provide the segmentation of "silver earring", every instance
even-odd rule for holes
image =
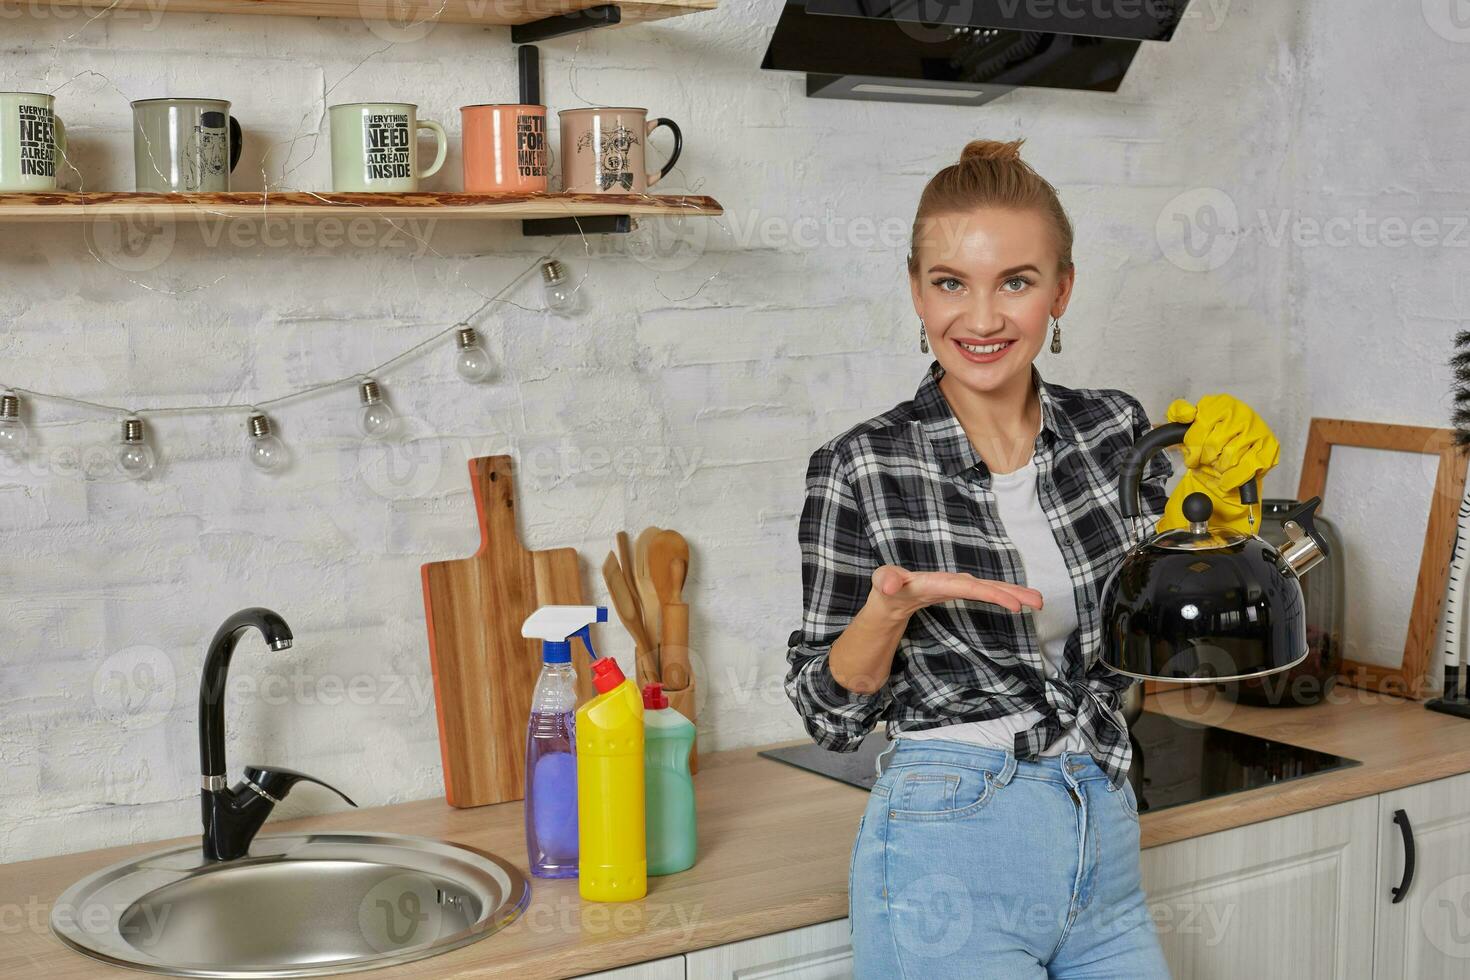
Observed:
[[[1053,319],[1054,326],[1050,349],[1053,354],[1060,354],[1062,350],[1061,331],[1060,319]]]
[[[922,317],[919,318],[920,328],[920,346],[921,352],[928,353],[929,349],[924,321]]]

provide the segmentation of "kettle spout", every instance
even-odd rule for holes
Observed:
[[[1315,496],[1303,504],[1297,511],[1284,519],[1283,528],[1289,541],[1280,548],[1280,555],[1299,577],[1329,557],[1330,551],[1326,539],[1314,526],[1313,517],[1321,502],[1321,498]]]

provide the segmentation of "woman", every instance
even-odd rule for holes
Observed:
[[[1151,425],[1138,399],[1119,390],[1069,389],[1044,382],[1032,363],[1050,331],[1054,354],[1074,281],[1071,226],[1053,188],[1019,159],[1019,143],[976,141],[925,186],[916,217],[908,270],[922,348],[936,357],[913,398],[829,441],[811,456],[801,530],[805,606],[802,628],[791,634],[786,688],[816,742],[836,751],[854,751],[881,717],[897,740],[868,803],[853,851],[849,886],[854,958],[858,978],[1152,978],[1169,976],[1140,885],[1137,801],[1126,776],[1131,754],[1119,696],[1131,680],[1102,668],[1099,596],[1104,580],[1134,538],[1115,501],[1120,458]],[[1226,395],[1173,404],[1170,420],[1195,422],[1185,443],[1191,490],[1204,489],[1222,506],[1229,490],[1275,464],[1274,438],[1249,408]],[[1145,474],[1140,496],[1150,525],[1177,508],[1164,489],[1173,464],[1159,452]]]

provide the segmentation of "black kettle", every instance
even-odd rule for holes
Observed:
[[[1134,545],[1111,572],[1102,589],[1104,639],[1101,660],[1106,667],[1131,677],[1177,682],[1215,682],[1263,676],[1286,670],[1301,662],[1308,654],[1304,597],[1298,578],[1328,556],[1328,541],[1313,527],[1313,514],[1322,501],[1315,496],[1283,519],[1288,541],[1279,549],[1257,535],[1208,526],[1213,501],[1204,493],[1192,493],[1181,505],[1189,526],[1150,535]],[[1119,479],[1119,501],[1123,516],[1139,526],[1141,511],[1139,492],[1142,473],[1153,453],[1182,442],[1190,423],[1161,425],[1139,439],[1125,458]],[[1242,504],[1260,502],[1254,478],[1239,489]]]

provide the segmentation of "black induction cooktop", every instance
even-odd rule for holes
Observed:
[[[1361,764],[1356,760],[1217,727],[1195,725],[1159,713],[1145,712],[1132,725],[1134,786],[1141,780],[1140,811],[1154,811]],[[881,730],[870,733],[855,753],[836,753],[813,744],[762,751],[758,754],[868,790],[876,782],[875,760],[890,743]]]

